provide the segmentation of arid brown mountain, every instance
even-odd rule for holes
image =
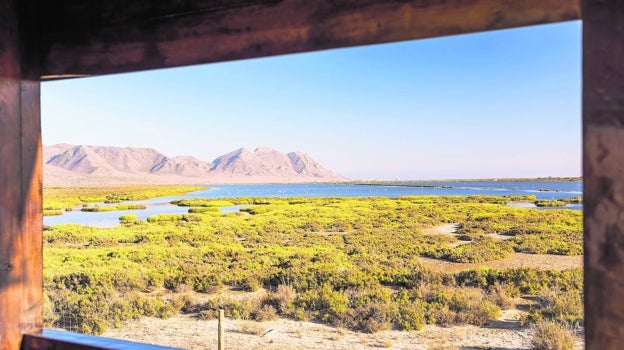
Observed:
[[[268,147],[260,147],[253,151],[242,148],[222,156],[209,163],[190,156],[169,157],[151,148],[112,147],[59,144],[43,147],[44,164],[44,185],[73,185],[149,183],[279,183],[343,181],[347,179],[324,168],[305,153],[295,152],[285,154]]]

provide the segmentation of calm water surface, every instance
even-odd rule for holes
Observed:
[[[414,182],[394,183],[386,185],[324,184],[276,184],[254,185],[211,185],[208,189],[179,196],[162,197],[140,201],[132,201],[127,203],[138,203],[147,205],[147,209],[97,213],[83,212],[78,208],[61,216],[52,216],[44,217],[44,225],[52,225],[73,223],[92,226],[105,227],[110,227],[118,225],[118,219],[121,215],[132,214],[143,220],[152,215],[168,213],[186,213],[189,208],[170,205],[170,201],[180,199],[207,198],[260,197],[371,197],[380,196],[393,197],[413,195],[463,196],[478,195],[534,195],[539,199],[554,199],[582,196],[582,181],[482,181],[480,182]],[[582,205],[569,205],[569,209],[582,209]],[[222,212],[235,211],[240,208],[223,208]]]

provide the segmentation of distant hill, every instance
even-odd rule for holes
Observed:
[[[190,156],[169,157],[151,148],[113,147],[60,144],[43,147],[44,165],[44,185],[70,185],[153,183],[169,184],[178,183],[285,183],[343,181],[348,179],[326,169],[308,155],[301,152],[282,153],[268,147],[260,147],[252,151],[242,148],[221,156],[209,163]]]

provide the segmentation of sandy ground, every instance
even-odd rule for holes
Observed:
[[[459,224],[453,223],[444,224],[431,228],[423,230],[426,234],[435,234],[451,236],[455,236],[456,232],[459,227]],[[496,240],[507,240],[512,238],[512,236],[501,235],[493,233],[494,234],[488,234],[486,235]],[[470,243],[469,241],[458,241],[458,245]]]
[[[384,331],[373,334],[359,333],[308,322],[301,322],[283,319],[260,323],[248,321],[225,320],[225,337],[226,349],[377,349],[381,348],[402,349],[427,349],[448,350],[489,349],[493,350],[530,349],[531,329],[518,326],[519,311],[513,310],[504,312],[500,319],[487,327],[465,326],[448,327],[428,326],[419,331],[408,332],[396,331]],[[123,324],[121,328],[107,331],[103,336],[142,342],[191,349],[217,349],[217,320],[205,321],[199,320],[191,316],[179,316],[166,320],[147,318]],[[584,349],[584,343],[580,337],[574,350]],[[258,334],[248,334],[254,331]]]

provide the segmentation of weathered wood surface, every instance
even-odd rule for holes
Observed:
[[[584,165],[585,265],[585,295],[586,345],[588,349],[621,349],[624,344],[624,2],[620,0],[583,0],[583,97]]]
[[[313,0],[200,0],[194,1],[172,0],[134,1],[122,0],[65,0],[61,2],[44,2],[46,17],[44,36],[46,49],[42,58],[44,79],[52,79],[133,71],[257,57],[394,41],[433,37],[571,20],[580,18],[580,0]]]
[[[40,125],[38,54],[34,49],[38,32],[37,27],[25,28],[19,26],[33,18],[28,15],[19,17],[17,13],[31,13],[26,4],[11,0],[0,0],[0,225],[0,349],[17,350],[19,346],[22,332],[40,330],[42,325],[42,177]]]

